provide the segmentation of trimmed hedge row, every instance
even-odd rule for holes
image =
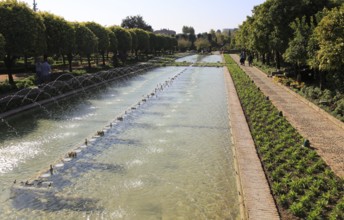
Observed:
[[[300,218],[309,219],[344,219],[344,181],[335,175],[332,171],[311,147],[305,147],[304,140],[302,136],[297,132],[283,116],[282,112],[278,111],[253,82],[230,57],[229,55],[225,55],[226,64],[232,76],[234,82],[247,120],[259,155],[270,184],[271,189],[282,217],[286,219],[296,219]]]

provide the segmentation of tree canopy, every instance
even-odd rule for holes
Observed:
[[[137,50],[141,51],[145,51],[149,50],[149,36],[148,32],[145,31],[141,29],[136,28],[132,30],[135,32],[135,33],[137,37]]]
[[[199,51],[203,50],[207,50],[205,51],[209,50],[210,46],[211,48],[211,43],[207,40],[209,39],[203,38],[198,38],[195,42],[196,49]]]
[[[57,16],[47,12],[41,12],[40,15],[42,16],[46,29],[45,33],[46,35],[47,49],[45,53],[47,55],[60,55],[67,54],[68,49],[69,45],[73,41],[74,33],[73,35],[74,30],[72,29],[71,24],[67,22],[64,18]]]
[[[103,65],[105,65],[105,53],[109,50],[110,44],[110,40],[108,32],[105,27],[104,27],[97,23],[93,22],[86,22],[85,24],[87,28],[88,28],[94,33],[97,38],[98,42],[98,52],[102,55],[103,61]]]
[[[0,32],[4,37],[6,42],[5,49],[6,56],[5,57],[5,63],[8,69],[9,81],[13,86],[14,84],[13,77],[11,72],[11,68],[13,64],[16,57],[22,56],[42,54],[46,50],[45,28],[43,20],[39,15],[35,13],[24,3],[13,0],[5,0],[0,2]]]
[[[115,35],[118,43],[117,44],[117,49],[119,52],[120,58],[124,61],[126,60],[127,52],[131,50],[132,48],[132,38],[130,33],[128,30],[118,26],[114,26],[110,27],[110,29]]]
[[[344,4],[339,8],[335,8],[329,12],[321,21],[315,30],[315,34],[320,48],[317,54],[317,57],[319,61],[319,68],[322,70],[344,70],[344,8]]]
[[[126,28],[137,28],[145,30],[151,32],[153,32],[153,28],[144,21],[142,16],[138,15],[134,16],[128,16],[124,19],[122,20],[121,27]]]
[[[78,54],[87,56],[89,58],[91,54],[97,51],[98,41],[97,37],[96,36],[90,29],[86,27],[86,25],[79,23],[74,23],[75,31],[75,37],[76,51]],[[90,61],[89,63],[89,68],[90,66]]]
[[[317,46],[317,42],[316,38],[321,35],[316,36],[312,34],[319,21],[317,18],[324,8],[331,8],[336,7],[344,2],[341,0],[317,0],[313,1],[305,0],[267,0],[262,4],[254,7],[252,16],[248,17],[243,23],[235,34],[235,41],[237,48],[243,48],[250,51],[255,52],[259,55],[264,63],[266,62],[269,64],[270,59],[273,59],[278,69],[283,60],[295,65],[305,65],[311,62],[313,67],[317,63],[310,55],[315,53]]]
[[[195,35],[195,31],[193,27],[191,26],[183,26],[182,29],[182,33],[185,34],[190,34]]]

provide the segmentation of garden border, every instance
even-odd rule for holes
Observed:
[[[235,158],[234,165],[236,170],[239,195],[240,211],[243,219],[280,219],[280,217],[267,180],[252,137],[245,117],[231,76],[227,67],[224,67],[225,82],[227,87],[228,103],[228,107],[233,144],[234,160]]]

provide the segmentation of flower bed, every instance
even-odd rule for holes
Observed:
[[[336,176],[326,164],[311,147],[304,147],[304,139],[272,104],[256,86],[252,81],[228,55],[225,55],[226,64],[232,76],[235,85],[259,155],[268,179],[273,195],[277,203],[280,212],[283,219],[344,219],[344,184],[343,180]]]

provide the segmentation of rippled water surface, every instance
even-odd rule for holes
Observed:
[[[86,99],[77,99],[66,104],[62,103],[47,108],[51,116],[41,109],[7,121],[12,127],[2,131],[0,146],[0,219],[238,219],[239,212],[229,131],[225,87],[222,68],[174,67],[156,69],[128,80],[114,83],[106,89],[95,91]],[[77,152],[77,158],[67,158],[66,154],[71,151]],[[95,135],[100,130],[104,131],[104,136]],[[53,175],[48,171],[51,163],[53,167]],[[87,146],[83,143],[87,137]],[[116,119],[123,116],[123,121]]]

